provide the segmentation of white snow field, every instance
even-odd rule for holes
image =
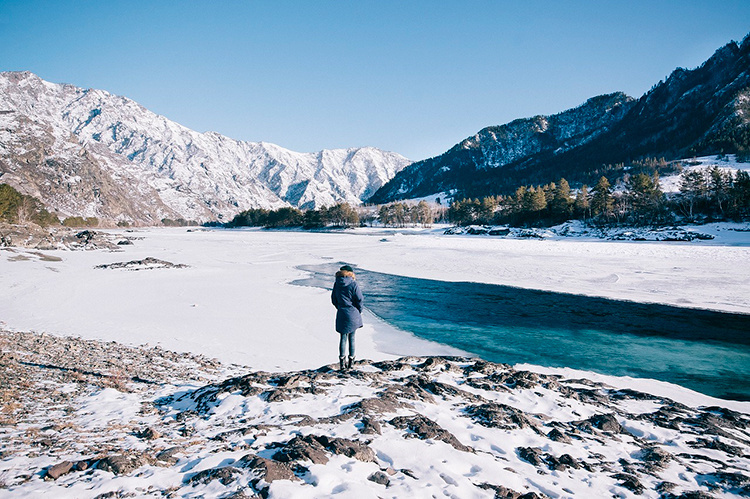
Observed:
[[[0,320],[6,328],[115,341],[133,345],[148,344],[215,357],[222,361],[271,371],[313,368],[335,361],[337,335],[333,329],[334,311],[326,290],[290,285],[291,281],[308,276],[294,267],[342,261],[372,271],[413,277],[510,285],[527,288],[744,313],[750,313],[750,233],[716,225],[701,229],[716,235],[716,240],[685,243],[629,242],[570,239],[520,240],[475,236],[445,236],[440,229],[359,229],[342,233],[313,233],[300,231],[148,229],[119,234],[141,238],[119,251],[46,251],[42,254],[18,249],[0,251]],[[393,329],[368,313],[357,337],[359,357],[377,360],[404,355],[457,354],[457,350],[427,342]],[[94,268],[99,265],[138,260],[152,257],[189,267],[135,270]]]
[[[337,361],[334,310],[326,290],[289,284],[307,275],[295,266],[345,262],[369,270],[415,277],[502,284],[623,299],[750,313],[750,232],[729,224],[701,228],[716,239],[686,243],[609,241],[555,238],[531,240],[441,235],[441,229],[360,229],[343,233],[249,230],[149,229],[113,234],[138,238],[118,251],[37,251],[14,248],[0,250],[0,329],[43,332],[197,353],[234,365],[212,375],[217,384],[188,393],[206,383],[205,377],[120,391],[77,381],[56,388],[52,377],[65,375],[67,367],[41,374],[42,380],[21,381],[62,400],[68,390],[76,411],[62,415],[64,403],[53,401],[48,413],[40,401],[27,420],[0,429],[11,457],[0,460],[1,497],[72,497],[122,496],[237,497],[257,472],[266,478],[252,486],[272,497],[506,497],[496,485],[520,492],[537,491],[551,497],[683,497],[658,491],[712,491],[711,497],[741,497],[747,489],[750,402],[718,400],[669,383],[523,365],[513,368],[470,361],[423,360],[425,356],[462,353],[391,328],[369,313],[357,335],[359,357],[388,362],[405,355],[422,356],[401,362],[363,363],[352,376],[315,368]],[[33,346],[51,359],[15,364],[27,370],[65,362],[47,336],[0,350],[10,362],[29,354]],[[140,452],[158,453],[166,462],[111,471]],[[152,263],[123,268],[95,268],[100,265],[141,260],[149,257],[188,267],[176,268]],[[53,466],[77,467],[54,480],[47,479]],[[158,396],[176,395],[157,410],[147,410]],[[291,477],[290,465],[303,463],[302,480]],[[190,372],[195,364],[169,361],[175,370]],[[138,436],[145,427],[158,430],[151,441]],[[109,354],[122,365],[134,364],[126,354]],[[272,481],[268,465],[289,475]],[[44,451],[35,440],[44,437],[52,447]],[[376,432],[362,426],[382,418]],[[78,354],[87,348],[70,341]],[[100,348],[118,351],[114,343]]]

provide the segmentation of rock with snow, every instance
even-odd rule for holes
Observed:
[[[0,394],[6,399],[23,389],[25,404],[8,404],[3,413],[4,446],[0,468],[8,495],[92,497],[112,490],[121,495],[230,496],[327,497],[343,491],[355,497],[401,497],[430,496],[530,498],[570,496],[593,497],[740,497],[750,492],[750,414],[720,406],[681,404],[667,398],[583,379],[541,374],[474,359],[459,357],[410,357],[389,361],[360,361],[356,369],[343,374],[327,365],[315,370],[276,373],[231,369],[189,354],[29,333],[1,332]],[[51,446],[38,447],[27,435],[45,435],[56,432]],[[145,427],[160,435],[155,440],[140,439]],[[112,384],[109,372],[117,372],[121,382]],[[362,431],[377,426],[380,432]],[[270,401],[267,394],[281,394]]]

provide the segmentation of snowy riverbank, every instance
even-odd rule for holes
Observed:
[[[423,357],[378,362],[360,361],[349,374],[323,366],[315,370],[282,373],[248,372],[201,357],[164,350],[45,335],[0,331],[0,349],[3,447],[0,462],[0,497],[102,498],[107,497],[342,497],[351,498],[448,496],[465,498],[618,497],[682,498],[739,497],[750,493],[750,411],[736,412],[697,394],[680,401],[569,375],[549,375],[471,359]]]

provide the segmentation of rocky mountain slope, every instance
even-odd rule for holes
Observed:
[[[519,185],[545,184],[563,177],[573,182],[593,182],[612,165],[647,158],[679,159],[692,156],[750,151],[750,40],[750,35],[741,43],[730,42],[699,67],[690,71],[680,67],[637,101],[620,93],[592,98],[580,107],[549,117],[540,116],[519,120],[497,127],[488,127],[439,156],[411,164],[375,193],[371,201],[380,202],[417,197],[453,190],[473,196],[511,192]],[[625,173],[615,167],[610,174],[616,177]]]
[[[230,368],[200,356],[173,353],[157,347],[128,347],[114,343],[0,330],[0,392],[3,445],[0,463],[0,497],[314,497],[442,497],[483,498],[604,497],[693,498],[746,497],[750,490],[750,415],[723,407],[685,404],[668,398],[587,380],[540,374],[475,359],[434,357],[375,362],[361,361],[348,373],[324,366],[317,370],[271,373]]]
[[[203,220],[227,219],[245,208],[318,207],[342,201],[357,203],[368,197],[410,161],[402,156],[369,147],[322,151],[314,153],[297,153],[272,144],[237,141],[213,132],[199,133],[153,113],[131,100],[102,91],[46,82],[30,72],[0,72],[0,180],[42,200],[46,205],[64,215],[90,216],[141,223],[154,223],[163,218]]]
[[[546,152],[556,154],[573,149],[607,131],[610,126],[620,120],[633,105],[635,100],[622,93],[594,97],[579,107],[551,116],[539,116],[515,120],[505,125],[488,127],[461,142],[442,155],[422,161],[412,163],[376,192],[370,202],[385,202],[397,199],[418,197],[465,187],[474,177],[490,170],[507,172],[512,164]],[[509,187],[516,187],[516,180],[509,178]]]

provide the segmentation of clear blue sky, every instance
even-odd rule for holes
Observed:
[[[198,131],[213,130],[240,140],[271,142],[298,151],[369,145],[401,153],[415,160],[437,155],[484,127],[538,114],[552,114],[578,105],[591,96],[621,90],[637,98],[677,67],[695,68],[721,46],[750,32],[750,1],[622,1],[363,1],[136,1],[0,1],[0,70],[29,70],[50,81],[102,89],[131,98],[154,111]]]

